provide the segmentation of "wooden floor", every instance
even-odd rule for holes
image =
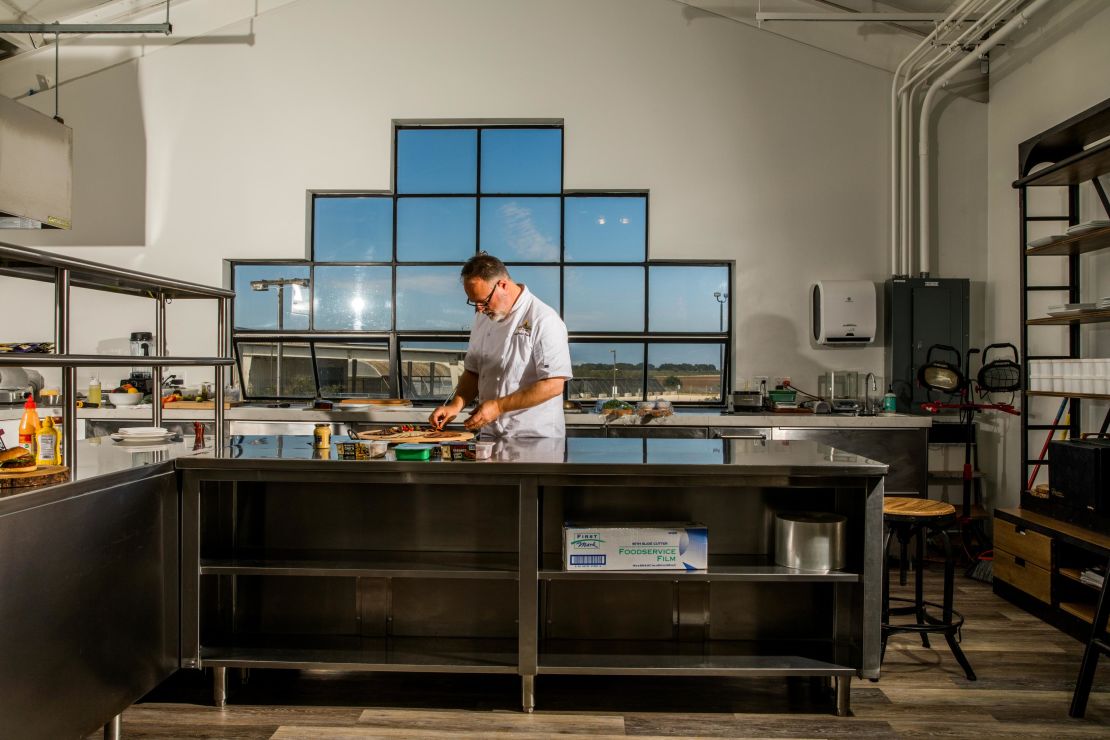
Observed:
[[[960,576],[957,582],[956,606],[968,617],[962,644],[980,680],[968,683],[941,638],[926,650],[912,634],[892,638],[879,682],[852,681],[852,718],[833,717],[831,697],[809,680],[678,679],[540,676],[537,681],[537,711],[531,716],[518,711],[519,680],[514,677],[254,671],[224,709],[211,708],[208,687],[199,671],[183,671],[123,715],[124,738],[218,738],[222,740],[276,738],[284,740],[493,737],[511,740],[635,737],[842,738],[935,737],[1014,738],[1110,737],[1110,658],[1102,661],[1085,720],[1066,717],[1083,645],[992,594],[989,586]],[[931,585],[939,583],[939,573],[929,572]]]

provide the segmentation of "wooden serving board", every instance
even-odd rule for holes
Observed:
[[[427,432],[435,436],[418,436],[413,433],[404,433],[408,436],[384,434],[379,430],[369,430],[356,433],[359,440],[386,440],[392,443],[435,443],[467,441],[474,438],[474,433],[466,431]]]
[[[376,399],[366,398],[364,399],[352,398],[338,400],[337,405],[368,405],[391,406],[401,406],[410,407],[413,405],[411,400],[405,399]]]
[[[69,468],[65,466],[53,466],[41,465],[36,471],[22,473],[0,474],[0,488],[9,488],[28,487],[67,482],[69,478]]]
[[[215,406],[215,401],[183,401],[164,402],[163,409],[187,409],[202,410],[207,409],[212,410]],[[225,409],[241,405],[241,402],[224,402]]]

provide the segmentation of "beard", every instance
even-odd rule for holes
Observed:
[[[487,309],[487,310],[483,312],[489,319],[496,322],[500,322],[506,319],[508,315],[508,311],[495,311]]]

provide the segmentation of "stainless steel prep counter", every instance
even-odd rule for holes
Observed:
[[[834,679],[838,712],[847,712],[851,676],[878,677],[883,464],[808,441],[566,438],[499,442],[491,461],[319,460],[307,436],[242,436],[222,450],[177,459],[182,478],[182,665],[214,668],[216,703],[226,699],[226,668],[293,668],[506,673],[522,676],[522,707],[532,709],[536,674],[585,674],[757,676],[824,676]],[[561,526],[567,521],[699,521],[709,526],[709,569],[703,572],[568,572],[562,569]],[[800,572],[772,564],[773,513],[784,509],[841,513],[848,518],[848,566],[829,573]]]

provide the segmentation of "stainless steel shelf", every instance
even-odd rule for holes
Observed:
[[[638,643],[644,652],[635,652],[635,647],[615,640],[610,647],[605,640],[589,641],[592,652],[577,652],[575,642],[570,642],[571,652],[560,652],[558,647],[541,646],[537,668],[538,674],[601,675],[741,676],[852,676],[858,672],[853,668],[805,654],[823,654],[829,652],[828,643],[809,645],[786,643],[782,645],[785,650],[779,654],[754,654],[744,652],[750,643],[721,641],[707,644],[706,652],[685,653],[681,643]],[[722,652],[713,653],[715,648]],[[796,649],[799,653],[789,652]]]
[[[62,269],[70,271],[70,286],[153,298],[160,296],[170,299],[197,299],[234,298],[234,291],[212,287],[100,264],[84,260],[0,242],[0,275],[46,282],[54,282],[57,270]]]
[[[859,574],[845,571],[815,572],[799,570],[777,565],[765,556],[722,556],[710,557],[708,570],[704,571],[600,571],[581,570],[567,571],[562,569],[560,557],[545,556],[544,568],[539,571],[539,580],[548,580],[687,581],[703,582],[726,581],[752,581],[798,583],[809,582],[824,582],[857,583],[860,579]]]
[[[248,641],[259,644],[227,647],[202,646],[201,655],[202,667],[240,667],[294,669],[317,669],[410,672],[486,673],[517,674],[517,639],[409,638],[297,638],[301,647],[286,647],[281,644],[287,641],[277,637],[272,644],[265,644],[266,637],[252,637]]]
[[[200,568],[200,575],[275,576],[348,577],[514,580],[518,578],[516,553],[385,552],[323,550],[310,551],[270,553],[260,556],[221,558],[202,558]]]
[[[234,358],[206,357],[172,357],[168,356],[158,357],[138,357],[127,355],[92,355],[21,353],[0,353],[0,366],[46,367],[127,367],[206,366],[234,366]]]

